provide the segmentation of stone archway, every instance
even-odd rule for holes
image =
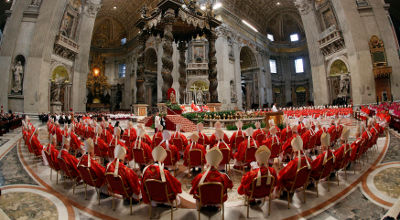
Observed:
[[[259,104],[259,93],[258,78],[258,74],[257,74],[259,70],[255,54],[249,47],[246,46],[241,49],[240,56],[241,80],[243,109],[247,109],[258,108]]]
[[[148,48],[145,52],[144,67],[145,65],[145,104],[146,104],[153,107],[157,106],[157,53],[155,49],[153,48]]]
[[[329,85],[330,103],[333,104],[339,104],[337,105],[349,104],[351,97],[351,79],[349,69],[347,63],[342,59],[338,58],[338,59],[332,61],[329,66],[328,85]]]

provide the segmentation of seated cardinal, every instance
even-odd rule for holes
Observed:
[[[239,145],[246,137],[246,134],[243,130],[242,132],[243,122],[241,121],[239,121],[235,123],[237,128],[237,132],[236,130],[232,135],[230,139],[230,144],[233,149],[237,149]]]
[[[163,126],[161,125],[159,125],[157,129],[157,131],[153,136],[152,142],[153,146],[153,148],[157,146],[162,142],[163,138]]]
[[[184,166],[188,166],[189,165],[189,161],[190,157],[189,156],[189,152],[193,149],[197,149],[201,150],[202,154],[202,160],[205,161],[205,157],[206,151],[203,145],[202,145],[198,143],[199,137],[197,133],[198,132],[194,132],[190,137],[190,144],[187,145],[185,150],[184,153]]]
[[[124,185],[129,191],[133,193],[133,198],[137,200],[141,199],[140,198],[140,182],[138,177],[136,173],[131,169],[130,169],[123,164],[123,162],[126,156],[126,149],[123,147],[119,145],[118,144],[114,151],[114,160],[108,164],[106,169],[106,173],[113,173],[114,177],[120,176]]]
[[[209,143],[210,146],[214,146],[218,141],[215,133],[211,135]],[[222,130],[222,126],[221,122],[217,121],[214,126],[216,131],[218,130]],[[227,135],[224,132],[223,135],[223,140],[225,143],[229,143],[229,139]]]
[[[133,142],[129,149],[131,155],[132,154],[134,153],[132,151],[135,149],[142,149],[144,154],[144,158],[135,158],[135,154],[130,157],[133,158],[135,161],[139,159],[140,160],[144,160],[143,162],[146,164],[150,163],[152,160],[152,148],[147,143],[145,140],[146,140],[146,133],[145,131],[141,126],[138,130],[137,134],[137,138],[135,142]]]
[[[291,146],[293,147],[294,155],[297,155],[294,159],[289,162],[286,166],[279,171],[278,178],[278,187],[283,187],[290,188],[296,176],[296,171],[302,167],[307,166],[310,171],[311,171],[311,159],[306,156],[303,151],[303,143],[301,137],[297,135],[297,136],[292,139]]]
[[[102,130],[103,130],[101,126],[97,126],[96,129],[96,135],[94,141],[95,149],[94,151],[95,155],[100,157],[107,158],[108,156],[109,147],[107,143],[101,138]],[[111,159],[111,156],[110,157]]]
[[[338,170],[344,168],[343,166],[347,164],[349,161],[350,157],[348,155],[346,159],[345,156],[345,154],[350,154],[351,152],[351,148],[349,144],[347,143],[350,133],[350,129],[344,127],[342,133],[341,131],[341,136],[340,141],[341,147],[334,151],[334,153],[336,160],[335,165],[335,169]]]
[[[233,183],[227,174],[218,171],[218,167],[223,158],[221,151],[217,148],[214,147],[207,152],[206,157],[208,167],[206,171],[197,175],[192,181],[192,187],[190,192],[197,201],[198,202],[200,198],[199,192],[199,188],[203,183],[212,182],[216,182],[221,183],[224,187],[224,193],[223,198],[225,202],[228,198],[227,193],[227,189],[232,189]]]
[[[257,162],[258,166],[257,166],[253,169],[245,174],[242,178],[241,183],[238,189],[238,193],[241,195],[245,195],[249,196],[251,195],[252,185],[253,180],[257,179],[256,186],[260,186],[261,184],[261,177],[263,176],[274,177],[275,185],[277,180],[277,175],[275,169],[271,167],[268,167],[268,163],[271,153],[271,151],[264,145],[257,150],[257,151],[255,155]],[[271,183],[272,185],[270,177],[269,179],[269,183],[267,180],[267,184]]]
[[[234,155],[234,159],[235,158],[237,162],[242,163],[249,163],[253,161],[254,160],[249,161],[248,162],[249,158],[255,159],[254,155],[247,155],[247,158],[245,158],[246,156],[246,152],[251,148],[258,148],[258,144],[256,140],[254,138],[253,131],[254,131],[252,127],[248,127],[250,128],[246,129],[247,139],[241,142],[238,147],[237,151]]]
[[[82,166],[89,168],[92,172],[92,176],[91,177],[95,183],[95,187],[99,188],[100,187],[105,184],[105,168],[98,163],[94,158],[94,145],[93,140],[89,138],[89,139],[86,140],[85,145],[85,152],[86,152],[80,159],[78,163],[77,167]]]
[[[128,123],[128,127],[127,128],[124,132],[122,136],[122,138],[125,142],[126,145],[129,146],[135,141],[137,137],[137,133],[135,127],[134,129],[133,124],[130,120]]]
[[[166,164],[174,166],[178,160],[179,162],[180,156],[180,154],[176,146],[170,143],[171,134],[167,131],[163,131],[162,136],[163,136],[163,140],[160,142],[158,146],[162,146],[164,149],[172,151],[171,152],[171,160],[172,164],[168,164],[169,162],[169,160]]]
[[[168,185],[167,186],[168,194],[172,194],[170,198],[170,202],[178,198],[178,205],[179,203],[179,199],[178,194],[182,193],[181,184],[173,175],[171,175],[169,171],[164,169],[163,161],[167,158],[167,153],[163,147],[159,146],[154,148],[152,152],[152,156],[155,163],[144,168],[143,173],[141,188],[143,201],[144,203],[149,204],[151,201],[153,205],[157,203],[150,200],[147,194],[147,190],[154,190],[158,191],[163,192],[163,189],[146,189],[146,181],[151,179],[160,180]]]
[[[197,130],[199,138],[198,143],[204,146],[209,145],[210,143],[209,137],[206,134],[202,133],[202,131],[204,127],[203,123],[199,123],[198,125],[197,123]]]
[[[322,172],[328,159],[328,158],[333,157],[333,163],[335,163],[335,156],[331,150],[329,148],[331,142],[329,133],[323,133],[321,136],[321,149],[323,152],[319,154],[316,159],[312,161],[311,165],[312,167],[312,171],[310,176],[314,178],[315,179],[319,179]]]
[[[77,182],[79,182],[80,178],[80,176],[77,167],[78,162],[77,158],[72,155],[69,153],[70,145],[70,138],[66,138],[64,137],[62,148],[59,152],[58,156],[57,156],[59,165],[61,162],[62,164],[61,158],[65,163],[66,167],[68,170],[69,171],[65,170],[63,171],[69,174],[71,178],[77,178]]]
[[[171,142],[177,147],[180,152],[181,150],[183,151],[188,144],[188,141],[184,134],[181,133],[181,125],[179,124],[176,125],[176,130],[173,134],[171,138]],[[182,146],[179,146],[180,145]]]
[[[40,142],[38,138],[39,129],[37,129],[35,128],[29,142],[30,142],[31,148],[35,154],[35,155],[40,157],[42,154],[43,147]]]
[[[252,135],[252,138],[253,136],[254,140],[256,140],[258,145],[261,145],[262,143],[266,138],[266,132],[262,129],[261,128],[261,124],[260,122],[256,122],[255,125],[256,128]]]

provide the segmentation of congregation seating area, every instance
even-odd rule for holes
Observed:
[[[259,124],[254,132],[252,128],[242,131],[241,124],[237,124],[238,129],[229,138],[217,124],[215,133],[210,136],[203,134],[201,125],[197,128],[198,134],[187,137],[177,128],[177,132],[162,131],[162,127],[152,138],[144,132],[143,126],[139,125],[135,129],[130,122],[122,135],[120,128],[114,127],[105,120],[94,120],[84,115],[80,121],[74,120],[71,126],[66,125],[62,127],[52,119],[47,123],[47,131],[51,142],[43,146],[37,135],[37,128],[28,121],[22,130],[26,149],[39,160],[45,160],[51,172],[56,172],[56,183],[59,183],[59,175],[64,176],[63,181],[72,182],[74,195],[78,186],[83,183],[85,187],[85,199],[87,195],[87,186],[95,187],[99,205],[101,201],[100,191],[106,189],[108,196],[113,198],[113,209],[115,210],[114,199],[120,198],[129,200],[131,215],[133,204],[141,203],[139,198],[145,196],[151,201],[167,204],[171,207],[171,220],[175,209],[179,207],[176,201],[182,191],[180,180],[174,180],[179,189],[171,190],[170,181],[162,181],[161,173],[144,182],[145,173],[152,164],[165,166],[165,176],[173,179],[178,171],[176,164],[183,160],[189,174],[196,168],[207,169],[209,161],[206,157],[210,149],[219,149],[222,158],[214,172],[225,176],[232,167],[243,174],[241,186],[244,191],[238,190],[239,194],[244,195],[247,208],[247,217],[251,216],[249,209],[256,199],[268,201],[268,216],[275,199],[287,201],[287,208],[290,209],[293,195],[301,189],[303,203],[312,198],[306,198],[305,190],[314,190],[318,198],[318,184],[331,178],[339,184],[339,172],[344,172],[347,178],[347,171],[355,169],[355,165],[349,166],[360,162],[368,152],[375,151],[378,137],[385,131],[377,121],[369,120],[368,127],[358,126],[354,142],[348,142],[349,130],[338,119],[323,127],[310,117],[305,119],[292,117],[294,121],[286,120],[285,128],[281,130],[270,121],[270,130],[260,129]],[[193,187],[197,193],[192,195],[200,206],[211,205],[221,207],[223,219],[224,204],[228,198],[227,189],[233,187],[223,182],[206,181]],[[261,185],[259,185],[256,176],[251,179],[248,185],[244,186],[245,176],[253,172],[252,163],[258,163],[257,154],[262,145],[270,152],[265,166],[272,171],[260,176]],[[161,163],[155,158],[153,151],[160,147],[165,149],[165,157]],[[149,205],[149,215],[152,215],[152,203],[141,201]],[[93,154],[87,149],[93,141]],[[124,173],[115,172],[118,168],[117,164]],[[221,196],[211,197],[217,191]],[[41,157],[43,150],[45,158]],[[92,160],[91,165],[87,161]]]
[[[22,117],[16,116],[13,114],[1,114],[0,117],[0,136],[7,133],[11,130],[13,130],[20,127],[22,124]]]

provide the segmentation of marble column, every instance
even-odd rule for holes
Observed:
[[[210,84],[209,88],[210,96],[210,103],[217,103],[219,102],[218,95],[218,90],[217,92],[218,86],[217,71],[216,64],[217,64],[216,53],[215,44],[217,37],[213,32],[207,35],[207,39],[209,43],[209,80]]]
[[[164,15],[164,19],[166,23],[164,29],[163,50],[162,65],[163,63],[162,70],[162,76],[163,80],[162,93],[163,97],[162,101],[167,103],[167,93],[170,88],[172,88],[173,80],[172,72],[174,67],[173,60],[172,61],[173,51],[173,40],[174,40],[172,31],[173,27],[172,23],[174,18],[175,18],[175,12],[171,9],[170,9],[166,11]]]
[[[138,58],[137,61],[137,70],[136,85],[137,89],[136,94],[136,103],[139,104],[144,104],[145,102],[145,84],[144,86],[145,78],[145,63],[144,65],[145,59],[145,53],[146,43],[147,37],[143,33],[139,38]]]
[[[179,96],[179,101],[181,104],[185,102],[185,93],[187,85],[186,70],[186,58],[185,56],[187,48],[186,42],[182,41],[183,42],[180,42],[178,47],[179,53],[179,85],[180,85],[179,89],[179,93],[180,97]]]
[[[304,29],[306,35],[312,73],[313,86],[314,93],[318,95],[314,95],[314,105],[323,105],[328,104],[329,100],[328,86],[327,84],[326,71],[324,57],[321,52],[319,46],[318,42],[320,34],[319,28],[318,19],[313,8],[312,2],[305,0],[299,0],[295,2],[298,9],[299,9]],[[355,3],[351,1],[352,5]]]
[[[90,71],[89,66],[90,49],[92,37],[92,34],[97,13],[101,7],[100,0],[89,0],[84,7],[84,11],[81,16],[80,24],[78,32],[78,42],[77,42],[80,47],[80,51],[76,58],[74,70],[73,87],[72,91],[73,103],[72,107],[74,111],[79,112],[86,112],[86,87],[87,77]]]

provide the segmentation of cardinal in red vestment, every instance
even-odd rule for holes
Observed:
[[[256,140],[258,145],[261,145],[262,143],[266,138],[266,133],[261,127],[261,123],[257,121],[255,124],[256,129],[255,130],[252,135],[252,138],[253,136],[254,140]]]
[[[335,165],[335,169],[338,170],[344,168],[346,168],[342,166],[348,165],[347,164],[349,161],[350,157],[349,153],[350,154],[352,149],[348,143],[347,143],[350,133],[350,129],[349,129],[346,127],[344,127],[342,133],[341,131],[341,136],[340,141],[341,147],[340,147],[334,151],[335,159],[336,157]],[[348,156],[345,158],[346,153]]]
[[[171,134],[167,131],[166,130],[162,132],[163,139],[159,144],[158,146],[162,146],[164,149],[169,150],[170,150],[171,154],[171,156],[172,164],[166,164],[174,166],[176,163],[180,158],[180,154],[177,147],[174,145],[170,143]]]
[[[35,129],[31,137],[29,142],[30,142],[31,147],[35,155],[35,156],[39,157],[43,155],[42,154],[43,147],[40,142],[38,138],[39,131],[40,130],[35,128]]]
[[[194,132],[190,137],[190,142],[186,147],[185,151],[184,152],[184,166],[188,166],[189,164],[189,160],[191,159],[189,155],[189,153],[192,149],[196,149],[201,150],[202,154],[202,160],[205,161],[205,157],[206,151],[204,146],[198,143],[199,137],[198,133],[196,132]]]
[[[232,189],[233,183],[227,174],[218,171],[218,167],[223,158],[221,151],[217,148],[214,147],[209,150],[206,155],[207,164],[208,166],[207,170],[202,173],[198,174],[192,181],[192,187],[190,192],[197,201],[197,206],[200,198],[199,192],[199,188],[203,183],[212,182],[217,182],[223,184],[224,188],[223,200],[226,201],[228,197],[227,194],[227,189]],[[207,196],[206,194],[201,196]],[[216,194],[219,192],[215,192]]]
[[[268,163],[271,153],[267,146],[263,145],[257,151],[255,157],[256,155],[257,165],[259,166],[256,166],[250,171],[245,174],[242,178],[241,183],[238,189],[238,194],[243,195],[251,196],[252,184],[255,179],[257,179],[256,183],[256,187],[259,187],[261,184],[261,180],[262,176],[268,176],[268,178],[266,184],[271,184],[275,185],[277,180],[277,175],[275,169],[271,167],[268,167]]]
[[[91,177],[94,182],[95,180],[95,187],[99,188],[104,185],[105,181],[105,168],[98,163],[94,158],[95,154],[94,153],[94,149],[95,147],[92,139],[90,138],[86,140],[85,145],[85,152],[86,152],[80,159],[78,163],[77,167],[82,166],[89,168],[92,172],[91,171],[92,176]],[[83,177],[84,180],[87,177]]]
[[[229,142],[231,147],[234,149],[237,149],[239,145],[246,137],[246,134],[243,130],[242,132],[243,122],[239,120],[235,123],[237,128],[237,131],[234,132],[231,137]]]
[[[250,148],[255,148],[257,149],[259,145],[258,145],[257,141],[252,137],[254,137],[253,133],[254,131],[252,127],[249,127],[246,131],[247,136],[246,140],[242,141],[239,145],[237,151],[234,155],[234,157],[239,164],[246,165],[254,161],[255,161],[255,155],[249,155],[250,152],[249,151]]]
[[[152,203],[152,205],[155,205],[159,202],[151,201],[147,194],[147,191],[155,190],[156,191],[163,191],[163,189],[156,189],[146,188],[146,181],[151,179],[155,180],[159,180],[166,183],[167,185],[168,194],[171,194],[170,201],[177,199],[179,205],[179,199],[178,194],[182,193],[181,184],[168,170],[164,169],[164,165],[163,163],[167,156],[167,153],[163,147],[159,146],[154,148],[152,152],[152,156],[155,163],[144,168],[141,187],[143,202],[147,204]],[[166,204],[169,201],[165,201]]]
[[[131,151],[132,157],[135,161],[136,162],[142,164],[150,164],[148,163],[152,162],[152,149],[148,143],[146,141],[146,135],[147,135],[143,127],[139,127],[137,133],[137,139],[133,142],[129,148],[130,153]],[[144,158],[137,158],[133,152],[134,149],[141,149],[143,152],[143,154]]]
[[[179,124],[176,125],[176,130],[173,134],[171,138],[171,143],[177,147],[179,151],[184,151],[187,145],[188,145],[188,141],[186,137],[181,132],[181,125]]]
[[[318,180],[320,179],[321,175],[324,170],[323,170],[327,161],[330,157],[333,157],[333,163],[335,164],[336,159],[334,154],[333,153],[329,148],[330,144],[331,144],[330,135],[329,133],[323,133],[321,136],[321,150],[322,152],[313,160],[311,165],[312,167],[312,171],[310,175],[313,179]]]
[[[70,138],[66,138],[64,137],[62,148],[59,152],[58,156],[57,156],[59,164],[65,162],[66,167],[64,168],[68,169],[63,171],[70,177],[75,179],[76,177],[76,181],[79,182],[80,178],[80,176],[77,167],[78,162],[77,158],[72,155],[69,153],[70,145]],[[62,165],[61,168],[63,168]]]
[[[112,173],[114,177],[116,177],[120,176],[124,184],[127,189],[128,193],[133,193],[132,196],[135,200],[139,200],[140,198],[140,181],[137,174],[131,169],[125,166],[123,162],[126,156],[126,148],[123,147],[119,145],[117,145],[114,151],[114,157],[115,159],[111,162],[107,164],[106,170],[106,174],[108,173]]]
[[[218,138],[216,137],[216,133],[215,133],[211,135],[210,140],[209,142],[210,146],[214,146],[218,142]],[[218,130],[222,130],[222,126],[221,122],[217,121],[214,126],[216,131]],[[229,139],[227,135],[223,132],[223,140],[225,143],[229,143]]]
[[[109,147],[107,143],[101,138],[101,134],[103,134],[103,130],[101,126],[98,125],[96,128],[96,135],[94,140],[94,144],[95,148],[94,149],[94,153],[95,155],[100,157],[105,158],[109,157],[108,153],[109,151]],[[110,157],[111,159],[111,156]]]
[[[198,125],[197,123],[197,130],[199,137],[198,143],[204,146],[209,145],[210,143],[209,137],[206,134],[202,133],[202,131],[204,127],[203,123],[199,123]]]
[[[293,138],[290,145],[293,147],[295,158],[290,161],[286,166],[279,171],[278,178],[278,187],[284,187],[289,190],[296,176],[296,171],[302,167],[307,166],[310,171],[311,171],[311,159],[306,156],[303,151],[303,143],[301,137],[297,135],[297,136]]]

